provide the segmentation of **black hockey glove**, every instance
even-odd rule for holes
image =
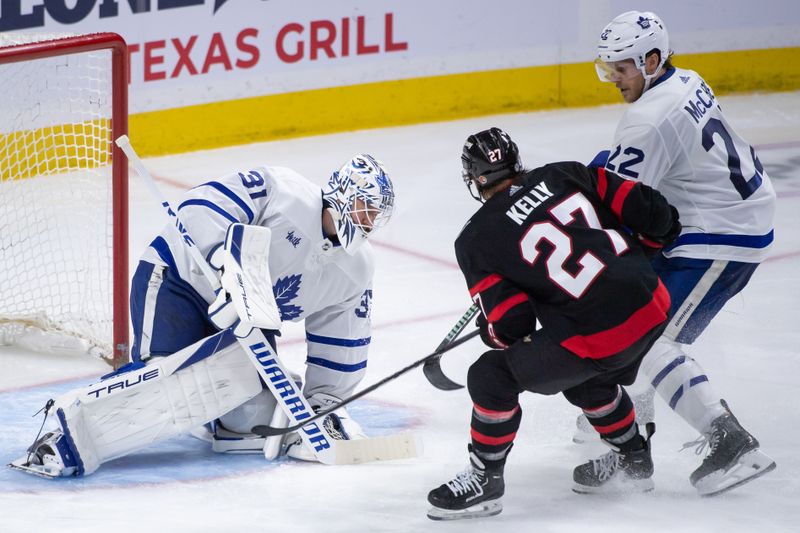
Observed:
[[[670,206],[672,217],[672,224],[667,233],[661,236],[655,236],[638,234],[638,239],[646,255],[649,257],[660,251],[665,246],[669,245],[680,235],[682,228],[677,210],[674,206]]]
[[[481,339],[485,345],[493,349],[503,349],[514,342],[512,339],[507,339],[500,337],[495,331],[495,337],[492,336],[489,331],[489,326],[488,322],[481,312],[479,313],[476,319],[475,325],[480,331],[480,335]],[[498,340],[507,345],[498,344]]]

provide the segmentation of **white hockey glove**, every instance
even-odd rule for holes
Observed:
[[[220,280],[221,286],[216,299],[208,308],[209,319],[221,330],[233,327],[234,334],[238,337],[246,337],[254,327],[279,331],[281,324],[280,313],[274,297],[268,262],[268,257],[271,234],[270,228],[235,223],[229,226],[224,244],[213,253],[210,262],[213,267],[222,270]]]

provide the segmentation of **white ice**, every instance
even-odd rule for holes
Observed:
[[[755,146],[779,193],[773,257],[761,266],[743,294],[731,301],[691,350],[707,371],[712,383],[779,467],[759,480],[716,498],[700,499],[687,479],[702,458],[679,448],[697,435],[663,404],[658,404],[658,430],[653,440],[656,490],[653,494],[618,498],[577,495],[570,490],[572,467],[607,450],[598,444],[579,446],[571,442],[576,412],[561,396],[522,395],[523,420],[507,469],[503,514],[490,518],[441,524],[426,519],[426,493],[465,467],[470,404],[466,391],[442,392],[431,387],[417,369],[354,404],[354,411],[375,434],[410,429],[422,437],[425,447],[422,457],[404,461],[333,467],[282,461],[272,465],[258,457],[213,456],[199,441],[183,437],[103,466],[95,475],[81,479],[43,480],[6,469],[0,472],[0,532],[173,531],[415,532],[419,531],[482,532],[486,530],[560,532],[583,531],[798,531],[800,519],[800,417],[792,405],[800,393],[800,329],[796,315],[800,292],[800,92],[723,97],[720,101],[734,127]],[[461,183],[459,155],[466,135],[493,125],[505,128],[520,145],[527,167],[568,159],[586,162],[609,145],[622,105],[593,108],[492,116],[441,123],[363,131],[250,145],[145,160],[172,201],[185,189],[216,176],[260,162],[290,167],[321,184],[338,165],[357,152],[371,152],[385,162],[396,185],[398,210],[391,224],[374,237],[377,261],[373,336],[365,387],[430,353],[470,303],[451,246],[463,223],[477,207]],[[0,400],[3,406],[0,457],[4,464],[21,455],[34,437],[42,419],[30,417],[49,398],[110,370],[100,360],[31,353],[5,348],[0,351]],[[133,262],[165,221],[156,202],[132,172],[131,179],[131,252]],[[483,350],[477,340],[444,356],[444,370],[462,383],[468,366]],[[302,329],[292,326],[283,336],[281,352],[287,365],[302,371]]]

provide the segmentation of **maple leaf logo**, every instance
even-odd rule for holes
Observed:
[[[303,311],[302,307],[291,304],[291,301],[297,297],[300,287],[302,275],[298,274],[284,277],[278,279],[273,288],[275,299],[280,311],[282,321],[292,320],[298,318]]]

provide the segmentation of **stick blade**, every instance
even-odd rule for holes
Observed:
[[[267,425],[255,425],[251,430],[252,433],[258,435],[262,437],[269,437],[273,436],[282,435],[296,430],[296,428],[289,427],[285,428],[274,427]]]
[[[382,437],[373,437],[361,439],[345,440],[337,440],[335,464],[358,464],[377,461],[383,461],[407,459],[420,456],[422,452],[422,441],[415,433],[406,432]]]
[[[438,389],[448,391],[462,389],[464,386],[452,380],[445,375],[441,367],[439,356],[428,361],[423,366],[423,372],[428,381],[435,387]]]

